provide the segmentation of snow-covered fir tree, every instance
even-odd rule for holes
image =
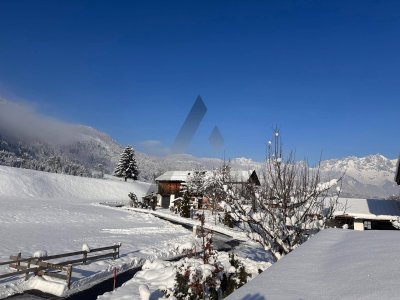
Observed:
[[[137,180],[138,176],[139,173],[134,150],[132,146],[128,145],[121,154],[119,162],[117,166],[114,171],[114,175],[118,177],[123,177],[126,182],[128,178],[129,179]]]

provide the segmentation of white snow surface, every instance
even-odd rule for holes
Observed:
[[[398,299],[400,294],[400,286],[397,281],[400,276],[400,259],[398,247],[400,243],[400,231],[358,231],[338,229],[327,229],[322,231],[305,243],[273,265],[267,270],[229,296],[227,299],[266,299],[270,300],[279,299]]]
[[[99,205],[98,203],[108,201],[129,201],[128,192],[134,192],[139,198],[153,190],[154,186],[147,183],[127,181],[116,179],[93,179],[0,166],[0,241],[0,261],[8,261],[10,256],[21,252],[23,257],[29,257],[39,249],[46,249],[48,255],[82,250],[83,243],[93,248],[109,246],[122,241],[121,258],[114,260],[109,259],[93,262],[87,265],[74,265],[71,290],[66,292],[67,294],[90,286],[111,276],[114,266],[121,272],[132,266],[139,265],[148,258],[165,257],[178,254],[177,246],[191,241],[191,233],[182,227],[159,219],[151,215]],[[63,292],[63,288],[55,284],[43,282],[33,278],[24,283],[22,276],[0,279],[0,299],[28,288],[40,286],[42,290],[48,289],[58,294]],[[0,266],[0,274],[13,271],[7,266]]]
[[[39,290],[46,293],[61,297],[65,292],[67,290],[67,286],[65,282],[59,282],[51,280],[49,277],[44,276],[42,277],[37,276],[33,278],[32,278],[28,281],[26,285],[26,289],[32,289]]]

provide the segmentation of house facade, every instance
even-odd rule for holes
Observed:
[[[157,183],[158,188],[158,192],[160,200],[158,205],[164,208],[168,208],[170,205],[179,194],[182,187],[182,184],[186,182],[189,175],[191,175],[192,171],[168,171],[163,174],[155,179]]]

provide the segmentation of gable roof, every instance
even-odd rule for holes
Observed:
[[[203,172],[205,173],[210,171],[168,171],[163,174],[155,179],[157,181],[167,181],[186,182],[188,177],[195,172]],[[247,182],[251,179],[255,180],[259,183],[257,175],[254,170],[243,171],[237,170],[231,170],[230,175],[232,179],[233,182],[238,183],[243,183]]]
[[[252,280],[231,294],[225,299],[266,299],[270,300],[281,299],[396,299],[400,294],[400,286],[397,281],[400,276],[400,264],[398,250],[400,242],[400,234],[396,231],[358,231],[338,229],[325,229],[283,258]]]
[[[231,170],[230,172],[230,176],[233,183],[246,183],[250,181],[251,181],[257,185],[260,185],[260,182],[257,175],[255,170],[244,170],[246,171],[238,170]]]
[[[168,171],[163,174],[155,179],[157,181],[171,181],[184,182],[186,181],[188,176],[193,172],[191,171]]]
[[[248,180],[253,172],[253,170],[244,170],[246,171],[240,170],[231,170],[230,173],[231,178],[236,181],[240,182],[244,182]]]

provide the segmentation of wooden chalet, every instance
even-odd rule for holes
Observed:
[[[161,197],[161,201],[160,206],[164,208],[169,208],[170,204],[174,202],[174,200],[180,193],[182,186],[182,184],[186,182],[188,177],[194,172],[192,171],[168,171],[163,174],[155,179],[157,183],[158,187],[158,193]]]
[[[157,183],[158,187],[158,193],[161,197],[161,203],[159,205],[164,208],[168,208],[174,201],[175,198],[179,197],[183,184],[188,180],[186,179],[194,173],[192,172],[201,172],[205,175],[208,171],[168,171],[163,174],[155,179]],[[233,184],[245,188],[245,186],[249,184],[253,184],[260,187],[260,182],[255,170],[245,171],[240,171],[232,170],[229,177],[225,183],[228,184]],[[199,202],[197,206],[207,205],[207,200],[201,195],[196,195],[196,197]]]

